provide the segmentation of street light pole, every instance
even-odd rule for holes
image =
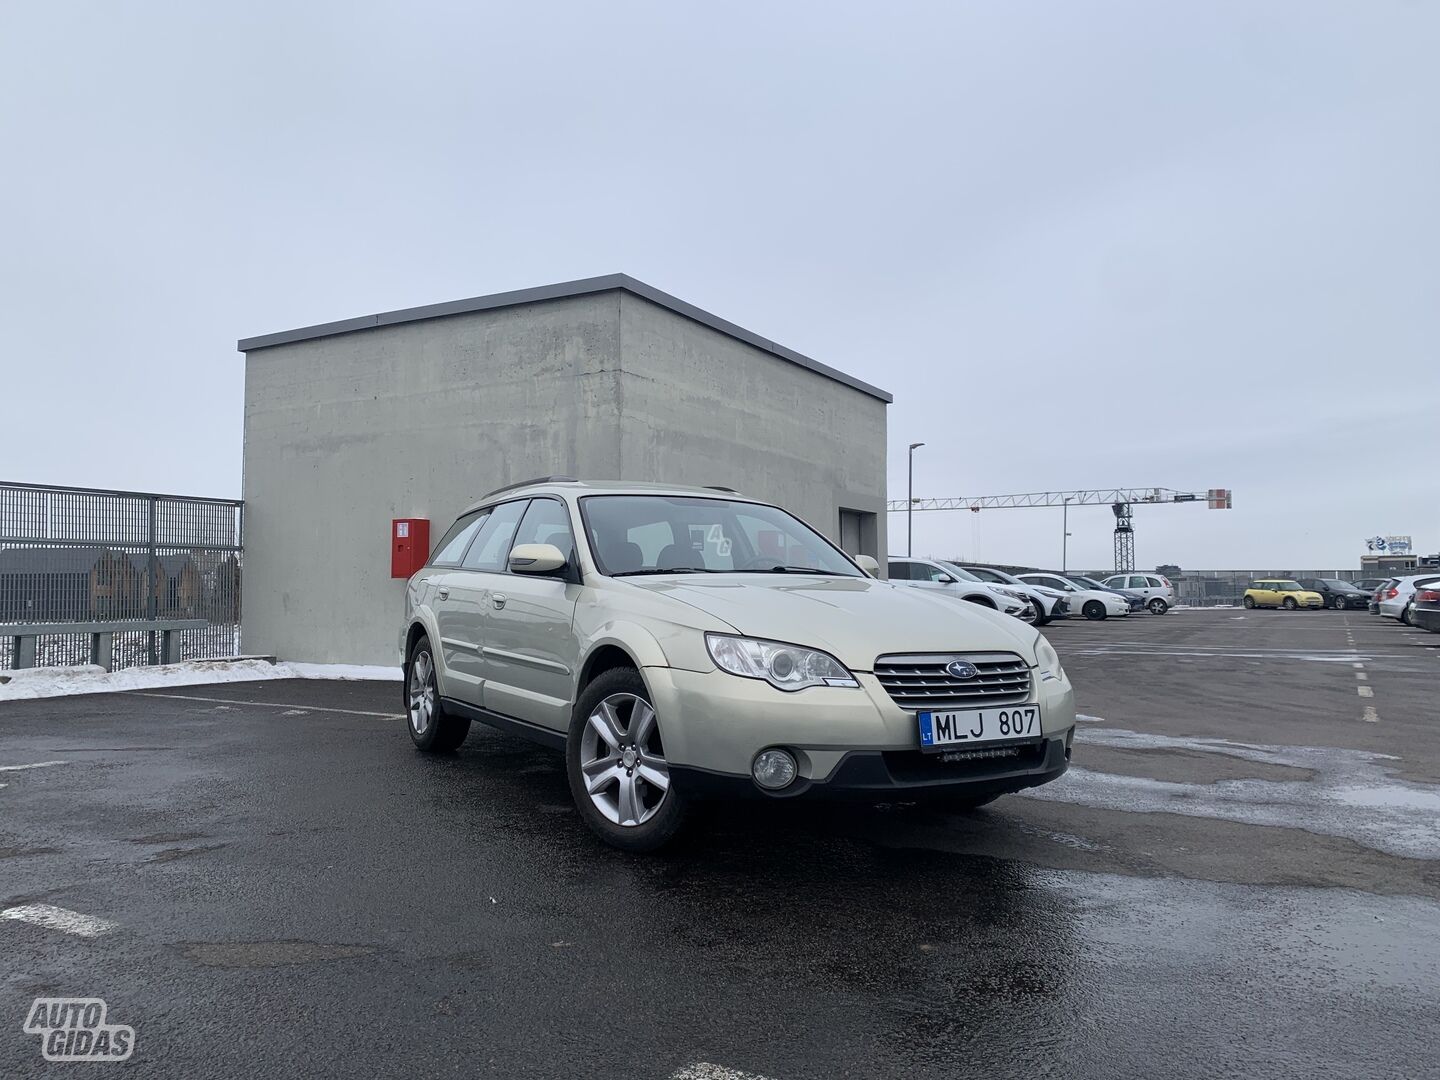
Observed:
[[[907,506],[907,557],[913,556],[913,456],[916,449],[924,446],[923,441],[909,444]]]
[[[1068,531],[1068,503],[1072,500],[1068,497],[1063,500],[1062,507],[1062,574],[1068,570],[1068,539],[1070,535]]]

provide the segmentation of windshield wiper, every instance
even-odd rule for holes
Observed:
[[[685,567],[675,567],[671,568],[648,568],[612,573],[610,577],[639,576],[669,574],[714,573],[718,571],[703,568]]]
[[[750,568],[732,571],[734,573],[799,573],[824,576],[851,576],[812,567],[785,565],[776,565],[768,568]]]

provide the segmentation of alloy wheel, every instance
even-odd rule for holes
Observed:
[[[615,693],[601,700],[590,714],[580,740],[580,767],[587,793],[595,807],[612,823],[631,827],[644,824],[658,812],[670,788],[670,777],[652,704],[632,693]]]
[[[436,694],[433,659],[428,651],[422,649],[415,654],[411,666],[409,686],[409,720],[416,735],[423,735],[428,729],[435,714]]]

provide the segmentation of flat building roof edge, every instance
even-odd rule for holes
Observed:
[[[887,403],[894,402],[890,393],[754,333],[625,274],[614,274],[368,315],[238,340],[237,350],[244,353],[275,346],[347,334],[380,327],[613,291],[625,291],[789,362],[808,369]]]

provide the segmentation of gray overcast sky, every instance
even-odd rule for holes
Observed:
[[[1141,508],[1136,517],[1140,565],[1354,567],[1366,534],[1411,532],[1426,551],[1440,547],[1438,288],[1440,281],[1440,4],[1392,2],[797,4],[86,4],[8,2],[0,6],[0,343],[3,478],[238,496],[243,369],[235,338],[350,316],[621,270],[890,391],[891,496],[905,496],[905,445],[917,440],[916,495],[971,495],[1119,485],[1234,488],[1237,509]],[[1058,563],[1059,510],[916,515],[916,553]],[[1095,507],[1071,514],[1072,565],[1109,566],[1111,513]],[[904,515],[892,515],[891,552],[904,551]]]

